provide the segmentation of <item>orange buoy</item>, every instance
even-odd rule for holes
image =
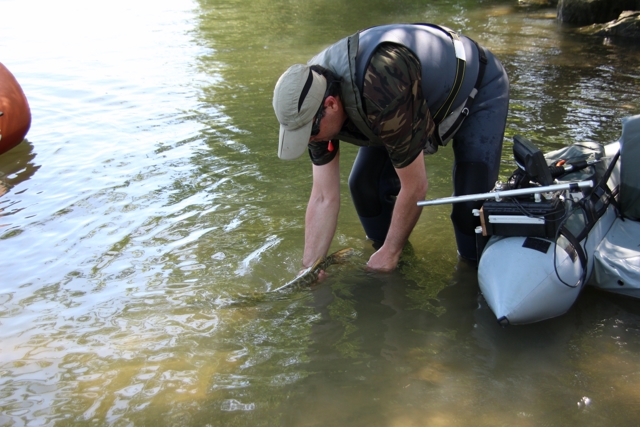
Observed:
[[[22,142],[30,127],[31,121],[31,114],[27,99],[16,79],[4,65],[0,62],[0,154],[4,153]]]

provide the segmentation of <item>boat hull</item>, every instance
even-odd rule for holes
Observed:
[[[580,243],[586,255],[586,274],[580,260],[571,246],[563,237],[559,237],[558,244],[548,239],[525,237],[508,237],[492,236],[484,250],[478,266],[478,278],[481,291],[488,304],[501,324],[524,324],[537,322],[562,315],[573,305],[593,270],[594,263],[592,254],[612,225],[616,217],[614,206],[609,206],[604,214],[596,223],[589,233],[588,237]]]
[[[640,223],[629,219],[623,220],[618,218],[594,252],[594,273],[589,284],[602,290],[609,292],[617,293],[636,298],[640,298],[640,249],[637,244],[640,239]]]
[[[0,154],[5,152],[16,146],[23,141],[30,127],[31,121],[31,115],[29,105],[26,97],[22,89],[13,75],[4,65],[0,63]]]

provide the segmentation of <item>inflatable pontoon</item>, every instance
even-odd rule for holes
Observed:
[[[514,139],[514,155],[518,168],[506,183],[500,183],[489,193],[419,202],[421,206],[470,200],[486,200],[476,213],[482,225],[477,228],[479,247],[478,279],[481,292],[501,325],[533,323],[564,314],[571,307],[587,284],[609,291],[640,297],[640,168],[636,167],[640,159],[640,115],[624,119],[620,141],[604,146],[594,143],[579,143],[544,155],[529,141],[517,135]]]
[[[22,142],[30,127],[31,121],[31,114],[27,99],[13,74],[0,62],[0,154],[4,153]]]

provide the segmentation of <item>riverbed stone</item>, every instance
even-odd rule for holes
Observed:
[[[583,29],[582,30],[584,33],[607,37],[620,37],[640,40],[640,11],[624,11],[616,20],[603,24],[594,24]]]
[[[623,11],[630,10],[640,10],[640,0],[558,0],[557,15],[559,21],[566,23],[571,23],[579,25],[601,24],[616,19]]]
[[[558,3],[559,0],[518,0],[518,2],[519,6],[528,7],[556,7]]]

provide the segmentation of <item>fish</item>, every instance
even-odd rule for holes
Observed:
[[[309,287],[317,282],[320,271],[325,270],[331,265],[344,263],[354,252],[353,248],[344,248],[333,253],[327,256],[320,257],[315,261],[313,265],[308,268],[302,273],[294,279],[270,292],[293,291]]]

